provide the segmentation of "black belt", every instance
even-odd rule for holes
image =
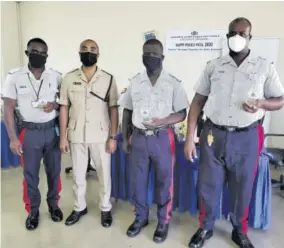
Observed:
[[[257,121],[249,125],[250,126],[243,127],[239,128],[241,127],[224,126],[218,125],[214,123],[209,119],[205,120],[207,121],[205,122],[209,124],[209,125],[221,130],[231,132],[241,132],[248,131],[249,129],[257,127],[259,125],[259,121]]]
[[[33,130],[35,129],[42,130],[46,130],[54,128],[57,124],[58,126],[58,118],[56,118],[52,120],[44,123],[39,123],[27,122],[23,121],[23,127],[29,129]]]
[[[134,133],[135,131],[139,134],[146,136],[155,136],[159,134],[159,132],[163,131],[167,131],[169,129],[173,127],[170,126],[164,126],[164,127],[152,129],[142,129],[134,127]]]

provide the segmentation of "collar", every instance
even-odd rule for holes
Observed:
[[[97,69],[90,82],[91,83],[95,81],[103,75],[103,71],[97,66]],[[77,69],[76,74],[79,78],[85,82],[87,82],[86,76],[85,75],[82,69],[82,67],[81,67]]]
[[[52,70],[48,67],[45,66],[45,68],[43,72],[42,71],[42,75],[46,74],[50,74],[48,75],[52,74]],[[28,73],[32,74],[32,73],[29,69],[28,65],[26,65],[22,68],[22,72],[24,73]]]
[[[150,80],[148,76],[146,69],[142,74],[141,77],[140,83],[147,81],[151,82],[150,81]],[[161,72],[161,73],[157,80],[164,79],[168,78],[167,77],[167,74],[165,70],[163,68]]]
[[[229,54],[224,56],[221,59],[221,61],[222,65],[227,64],[231,64],[235,66],[236,66],[236,64],[232,57]],[[249,63],[255,65],[257,62],[257,58],[252,55],[251,50],[249,54],[247,57],[246,57],[242,63],[242,64],[245,63]]]

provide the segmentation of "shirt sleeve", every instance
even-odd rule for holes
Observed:
[[[16,100],[17,98],[17,92],[15,82],[13,79],[13,75],[12,74],[8,74],[4,83],[2,94],[2,97],[4,97]]]
[[[204,96],[208,96],[210,93],[211,84],[209,71],[209,67],[210,61],[206,66],[199,79],[194,87],[195,92],[199,94]]]
[[[58,86],[59,91],[63,80],[63,79],[62,75],[59,73],[58,74],[57,78]]]
[[[118,105],[118,96],[119,98],[118,91],[116,81],[114,77],[113,76],[112,83],[109,94],[109,107],[113,107]]]
[[[123,95],[123,96],[120,100],[119,102],[120,106],[121,107],[129,110],[133,110],[133,105],[131,95],[131,91],[132,83],[131,81],[126,91]]]
[[[270,63],[269,68],[268,76],[264,85],[264,94],[265,98],[279,97],[284,95],[284,89],[283,85],[282,85],[278,74],[276,71],[275,67],[271,64]]]
[[[173,108],[174,112],[178,112],[189,107],[189,103],[187,95],[182,83],[181,82],[177,82],[179,83],[176,83],[173,94]]]
[[[65,105],[69,106],[70,105],[70,101],[68,97],[68,75],[66,75],[63,79],[61,84],[60,85],[60,95],[59,104],[61,105]]]

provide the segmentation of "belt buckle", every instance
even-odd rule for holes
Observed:
[[[233,127],[229,127],[226,129],[230,132],[232,132],[236,130],[237,129]]]
[[[154,131],[152,130],[146,130],[145,133],[146,136],[153,136],[154,135]]]

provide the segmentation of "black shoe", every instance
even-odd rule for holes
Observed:
[[[49,208],[49,212],[52,220],[55,222],[59,222],[63,220],[63,214],[60,208],[58,207],[54,208]]]
[[[210,239],[213,235],[213,231],[211,230],[204,230],[200,228],[193,236],[190,241],[189,245],[189,248],[199,248],[203,247],[205,241]]]
[[[247,236],[248,235],[246,235],[235,229],[232,232],[232,239],[236,245],[237,244],[240,248],[254,248],[253,244],[252,244]]]
[[[37,213],[30,213],[27,218],[26,221],[26,229],[29,230],[33,230],[37,228],[39,223],[39,212],[35,212]]]
[[[65,223],[65,225],[70,226],[74,224],[80,220],[78,219],[82,218],[80,217],[88,213],[87,208],[85,208],[85,209],[81,211],[77,211],[73,210],[72,212],[66,220]]]
[[[168,232],[169,224],[158,224],[156,229],[154,233],[153,240],[156,243],[161,243],[165,241],[168,235]]]
[[[111,211],[107,211],[107,212],[102,211],[101,214],[101,224],[102,226],[107,228],[111,226],[112,224],[112,219],[113,221]]]
[[[135,220],[130,226],[127,231],[127,236],[130,237],[134,237],[136,236],[141,232],[142,228],[146,227],[148,224],[148,219],[144,221],[141,221]]]

